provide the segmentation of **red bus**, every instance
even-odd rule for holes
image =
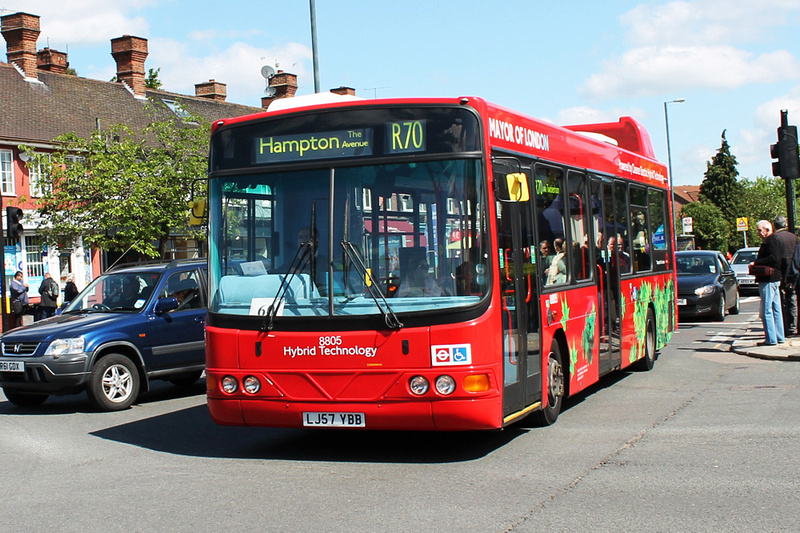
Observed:
[[[304,105],[216,122],[212,130],[209,183],[209,306],[207,318],[207,401],[213,421],[225,425],[427,430],[499,429],[531,414],[540,425],[556,422],[564,398],[583,390],[611,371],[635,366],[649,370],[676,327],[674,249],[671,198],[665,167],[656,161],[647,132],[628,116],[612,123],[558,127],[476,99],[352,99]]]

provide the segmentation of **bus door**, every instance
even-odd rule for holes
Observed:
[[[537,285],[535,269],[535,247],[532,223],[532,201],[519,202],[497,202],[497,239],[500,271],[498,288],[501,295],[504,388],[503,411],[504,416],[517,412],[541,399],[541,361]],[[505,179],[505,174],[519,171],[519,167],[510,168],[495,160],[495,180]]]
[[[620,291],[618,267],[618,249],[616,245],[620,231],[615,222],[614,193],[611,180],[602,178],[592,178],[592,192],[591,190],[593,215],[592,227],[594,232],[595,252],[595,271],[597,283],[599,326],[599,371],[601,375],[608,372],[621,364],[621,332],[620,323],[621,309],[619,297]]]

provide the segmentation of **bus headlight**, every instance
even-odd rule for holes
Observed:
[[[455,391],[456,387],[456,382],[451,376],[447,375],[443,375],[436,378],[435,385],[436,389],[440,394],[445,395],[450,395]]]
[[[425,394],[429,391],[429,382],[425,377],[417,375],[411,378],[409,382],[409,386],[412,393],[416,395],[421,396]]]
[[[260,390],[261,386],[260,380],[254,376],[246,376],[243,381],[243,387],[244,391],[250,394],[256,394]]]
[[[229,375],[222,378],[221,387],[225,393],[232,394],[237,391],[238,387],[238,383],[235,377]]]

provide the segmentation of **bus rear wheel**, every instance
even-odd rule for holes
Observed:
[[[654,367],[656,356],[656,342],[655,319],[652,309],[648,309],[646,318],[644,342],[644,356],[634,364],[634,369],[642,371],[649,371]]]
[[[541,410],[534,413],[534,419],[537,424],[541,426],[546,426],[555,423],[560,413],[565,393],[565,378],[559,342],[554,339],[548,356],[547,377],[547,406]]]

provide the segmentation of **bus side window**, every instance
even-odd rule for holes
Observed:
[[[588,211],[584,203],[586,183],[583,174],[571,171],[568,175],[569,201],[569,221],[572,245],[572,254],[571,259],[573,267],[573,275],[575,280],[585,280],[591,278],[591,258],[588,228]]]
[[[634,272],[651,271],[651,249],[649,225],[647,193],[645,188],[637,186],[631,186],[630,191],[630,197],[631,209],[630,216]]]
[[[541,243],[545,241],[552,244],[554,256],[549,260],[549,265],[540,267],[540,273],[545,285],[557,285],[569,282],[572,267],[569,260],[569,250],[570,244],[566,242],[565,223],[565,200],[563,182],[563,171],[559,168],[542,165],[535,165],[535,178],[537,223],[537,242]]]

